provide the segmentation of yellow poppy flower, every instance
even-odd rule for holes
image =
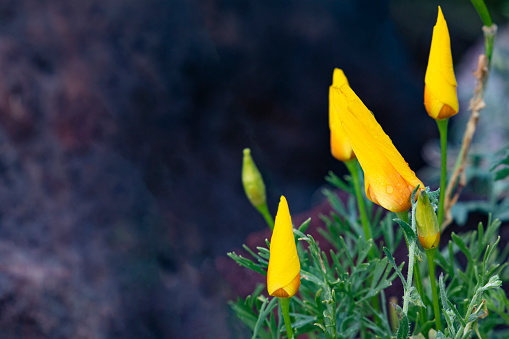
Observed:
[[[425,76],[424,104],[429,116],[438,120],[448,118],[458,113],[459,108],[456,89],[457,85],[454,73],[449,33],[448,28],[440,7],[438,7],[438,15],[436,25],[434,26],[428,64]]]
[[[407,164],[390,139],[377,122],[373,115],[348,85],[344,85],[339,88],[333,88],[333,104],[347,136],[365,175],[365,189],[367,197],[375,203],[393,212],[401,212],[409,209],[411,205],[410,201],[411,193],[417,185],[424,186]]]
[[[287,202],[284,196],[281,196],[270,245],[270,256],[267,275],[267,285],[268,293],[272,296],[283,298],[289,298],[296,294],[300,285],[300,263],[297,253],[291,218]]]
[[[425,192],[421,192],[419,195],[415,213],[417,230],[418,237],[421,244],[424,249],[431,249],[437,247],[439,244],[441,235],[439,226],[437,216],[427,194]]]
[[[333,81],[332,86],[329,87],[329,117],[330,139],[331,153],[337,160],[345,162],[355,158],[355,154],[345,133],[338,116],[333,107],[332,100],[332,91],[334,87],[340,87],[345,84],[348,85],[348,80],[341,69],[335,68],[333,74]]]

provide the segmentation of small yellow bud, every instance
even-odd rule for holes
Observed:
[[[440,229],[436,213],[425,191],[421,191],[419,194],[415,214],[418,238],[423,248],[427,250],[437,247],[440,241]]]
[[[331,153],[337,160],[345,162],[355,158],[355,154],[345,132],[334,106],[333,93],[333,88],[339,88],[344,84],[348,85],[348,80],[341,69],[335,68],[333,74],[333,82],[329,89],[329,117],[330,139]]]
[[[258,209],[262,206],[266,204],[266,194],[264,182],[258,169],[251,156],[251,152],[249,148],[245,148],[243,151],[242,180],[243,186],[247,197],[253,206]]]
[[[448,28],[440,7],[438,7],[438,15],[436,25],[434,26],[428,64],[425,76],[424,104],[429,116],[437,120],[446,119],[458,113],[459,108],[456,89],[457,84],[454,72],[449,33]]]
[[[289,298],[296,294],[300,285],[300,262],[297,253],[291,218],[287,202],[284,196],[281,196],[270,245],[270,255],[267,276],[267,288],[269,295],[281,298]]]

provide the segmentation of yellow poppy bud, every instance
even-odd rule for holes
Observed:
[[[287,202],[284,196],[281,196],[270,245],[270,256],[267,275],[267,287],[269,295],[282,298],[289,298],[296,294],[300,285],[300,263],[297,253],[291,218]]]
[[[409,209],[411,205],[410,200],[411,194],[416,185],[424,186],[407,164],[390,139],[375,119],[373,115],[348,85],[344,85],[339,88],[333,88],[333,104],[347,136],[365,175],[365,189],[367,197],[375,203],[393,212],[401,212]]]
[[[439,5],[438,10],[438,15],[436,25],[434,26],[428,64],[425,76],[424,104],[429,116],[437,120],[448,118],[458,113],[459,108],[456,89],[457,84],[454,73],[449,33],[445,19]]]
[[[427,250],[437,247],[439,244],[441,235],[437,217],[433,207],[425,191],[421,191],[418,198],[415,214],[418,238],[423,248]]]
[[[251,152],[249,148],[243,150],[242,180],[243,185],[246,195],[251,203],[255,208],[259,208],[266,204],[266,194],[264,182],[258,169],[251,156]]]
[[[340,87],[344,84],[348,85],[348,81],[342,70],[335,68],[333,74],[333,81],[332,86],[329,87],[329,121],[330,135],[331,155],[338,160],[345,162],[355,158],[355,154],[345,133],[338,116],[334,109],[332,101],[332,89],[335,87]]]

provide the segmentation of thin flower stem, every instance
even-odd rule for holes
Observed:
[[[479,15],[484,25],[489,27],[493,24],[492,20],[486,5],[483,0],[471,0],[471,1]]]
[[[360,180],[358,170],[358,165],[357,167],[358,161],[355,159],[345,162],[345,164],[351,174],[358,206],[359,212],[364,233],[366,240],[367,241],[372,238],[371,230],[371,226],[369,220],[367,216],[366,210],[363,198],[363,195],[360,184]]]
[[[416,243],[412,242],[409,246],[409,256],[408,273],[406,286],[405,288],[403,308],[403,314],[406,315],[408,314],[409,300],[410,294],[409,296],[410,288],[412,285],[412,280],[414,264],[415,248]]]
[[[429,272],[431,284],[433,300],[433,306],[437,331],[442,331],[442,327],[441,323],[439,307],[437,290],[435,274],[435,265],[434,260],[436,248],[426,250],[426,254],[428,261]]]
[[[370,251],[368,255],[370,259],[376,258],[377,252],[376,245],[372,236],[371,230],[371,226],[369,220],[367,216],[366,209],[364,202],[363,193],[361,189],[361,185],[358,168],[358,163],[357,158],[349,161],[344,162],[351,174],[358,206],[360,216],[366,241],[373,239],[373,246]],[[372,299],[374,309],[378,312],[380,311],[380,303],[378,298],[379,297],[375,295]],[[376,323],[381,326],[381,322],[379,318],[376,318]]]
[[[439,129],[441,148],[441,169],[440,190],[440,194],[437,219],[440,225],[442,224],[444,213],[444,202],[446,191],[447,162],[447,129],[449,118],[441,120],[437,120],[438,129]]]
[[[414,262],[414,277],[416,285],[417,290],[424,302],[424,294],[423,287],[420,270],[418,262]],[[399,217],[399,218],[409,224],[408,211],[403,211],[405,212],[399,212],[395,214]],[[421,324],[424,324],[426,321],[426,316],[423,312],[419,312],[420,316]],[[405,239],[407,243],[407,248],[409,248],[409,245],[408,240],[405,235]]]
[[[491,63],[493,51],[493,47],[494,39],[496,32],[496,26],[493,22],[491,16],[487,7],[484,0],[471,0],[472,3],[482,21],[484,26],[483,29],[485,44],[485,54],[487,58],[487,66],[488,72],[491,68]],[[483,87],[484,89],[486,84],[484,81]],[[487,76],[485,80],[487,80]]]
[[[257,209],[262,215],[265,221],[269,227],[271,231],[273,230],[274,226],[274,221],[268,209],[268,207],[266,203],[258,207],[257,208]]]
[[[407,282],[405,287],[404,285],[403,310],[403,314],[406,315],[408,314],[409,301],[410,297],[410,291],[412,284],[413,270],[414,266],[415,252],[416,241],[409,243],[409,259],[407,277]],[[412,203],[412,229],[415,233],[416,231],[415,210],[416,204]]]
[[[421,273],[421,269],[419,267],[419,263],[417,262],[415,263],[414,264],[414,272],[415,286],[417,287],[417,291],[421,297],[423,303],[425,302],[424,293],[424,288],[422,285]],[[421,320],[421,324],[427,323],[426,322],[426,315],[423,311],[419,311],[419,317]]]
[[[417,290],[423,301],[424,302],[425,301],[424,294],[423,286],[421,276],[420,270],[418,261],[414,264],[414,277]],[[426,321],[426,316],[424,312],[419,312],[420,316],[421,324],[424,324]]]
[[[487,58],[487,64],[488,72],[491,68],[491,66],[493,51],[493,47],[496,33],[497,29],[497,25],[494,24],[490,26],[483,26],[483,31],[485,42],[485,54]],[[484,90],[485,90],[488,77],[487,76],[484,80],[483,89]]]
[[[279,298],[279,300],[281,307],[282,311],[288,338],[293,338],[293,331],[291,326],[291,322],[289,314],[289,310],[290,300],[292,298]]]

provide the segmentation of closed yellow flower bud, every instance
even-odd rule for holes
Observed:
[[[251,152],[249,148],[243,150],[242,180],[243,185],[246,195],[251,203],[255,208],[259,208],[266,204],[266,194],[264,182],[258,169],[251,156]]]
[[[297,253],[291,218],[287,202],[284,196],[281,196],[270,245],[270,256],[267,275],[267,287],[269,295],[281,298],[289,298],[296,294],[300,285],[300,262]]]
[[[338,160],[345,162],[355,158],[355,154],[345,133],[338,116],[333,106],[332,91],[334,87],[338,88],[345,84],[348,85],[348,80],[341,69],[335,68],[333,74],[333,81],[332,86],[329,87],[329,119],[330,137],[331,155]]]
[[[439,244],[441,235],[437,217],[433,207],[425,191],[421,191],[419,194],[415,214],[418,238],[423,248],[427,250],[437,247]]]
[[[345,84],[339,88],[333,88],[333,105],[336,111],[355,154],[364,172],[365,178],[365,189],[367,197],[375,203],[393,212],[401,212],[409,209],[411,205],[410,200],[411,194],[416,185],[424,186],[409,167],[390,139],[385,133],[372,114],[348,85]]]
[[[458,113],[459,108],[456,89],[457,85],[454,72],[449,33],[448,28],[440,7],[438,7],[438,15],[436,25],[434,26],[428,64],[425,76],[424,104],[429,116],[437,120],[448,118]]]

